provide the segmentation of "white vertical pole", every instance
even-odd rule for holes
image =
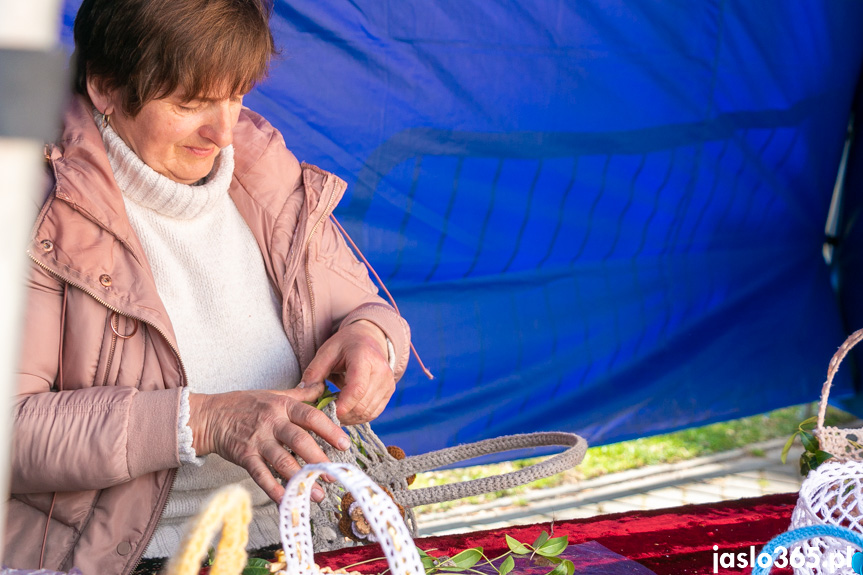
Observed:
[[[9,472],[12,401],[15,390],[14,370],[17,356],[20,313],[23,307],[24,274],[26,267],[25,245],[34,217],[42,180],[42,156],[43,142],[38,139],[4,137],[0,132],[0,244],[0,353],[0,506],[0,562],[2,562],[6,514],[6,501],[9,488]],[[55,48],[58,42],[60,0],[0,0],[0,48],[11,50],[49,51]],[[56,115],[56,110],[21,109],[14,112],[25,116],[38,117],[45,114]],[[4,82],[4,69],[0,66],[0,83]],[[63,90],[62,80],[58,78],[57,90]]]

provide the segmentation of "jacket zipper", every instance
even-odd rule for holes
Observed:
[[[334,185],[329,198],[326,208],[314,225],[306,240],[304,249],[305,255],[305,259],[304,263],[306,280],[310,300],[312,325],[313,345],[314,349],[318,350],[317,340],[315,310],[316,306],[314,294],[312,290],[312,284],[310,276],[310,268],[309,259],[310,255],[308,251],[312,239],[321,223],[327,216],[331,210],[333,201],[336,195],[336,186]]]
[[[174,488],[177,469],[169,470],[173,473],[169,479],[169,487],[163,503],[160,506],[158,513],[158,519],[151,525],[154,525],[153,531],[149,533],[149,538],[152,538],[153,533],[155,532],[155,528],[161,520],[161,519]],[[143,560],[143,554],[147,547],[141,549],[135,562],[130,570],[126,571],[123,575],[128,575],[134,572]]]
[[[108,359],[107,358],[105,373],[103,381],[103,387],[107,386],[110,372],[116,348],[118,337],[116,331],[112,328],[112,336]],[[119,329],[119,314],[112,314],[109,320],[113,328],[114,317],[117,317],[117,329]]]
[[[186,370],[178,351],[164,332],[158,327],[135,316],[123,313],[122,311],[111,305],[83,286],[75,282],[70,281],[65,278],[37,260],[33,255],[28,252],[28,256],[40,267],[52,275],[87,294],[99,303],[117,314],[122,315],[136,320],[149,326],[159,333],[174,353],[180,367],[181,375],[182,376],[181,387],[185,386],[187,379],[187,375]],[[151,525],[156,525],[161,518],[165,510],[169,498],[174,486],[174,478],[176,475],[176,470],[172,470],[174,474],[170,479],[167,495],[161,504],[157,514],[158,520]],[[141,549],[138,558],[129,573],[133,572],[141,562],[144,549]],[[112,339],[112,350],[109,356],[113,354],[116,337],[115,334]]]
[[[28,256],[41,268],[60,280],[79,289],[116,314],[132,318],[153,328],[163,339],[174,353],[179,365],[182,379],[181,387],[185,386],[188,379],[186,369],[178,350],[163,331],[156,326],[134,316],[126,314],[112,306],[92,292],[79,284],[68,280],[40,262],[28,251]],[[167,493],[156,515],[157,520],[154,524],[151,520],[151,525],[157,525],[163,515],[174,486],[174,482],[177,470],[170,470],[169,485]],[[50,164],[54,178],[55,188],[58,180],[55,162],[52,158],[54,146],[46,145],[44,152],[45,159]],[[116,345],[117,334],[115,332],[112,336],[112,344],[106,371],[105,386],[107,383],[107,375],[111,366]],[[140,549],[132,568],[125,573],[132,573],[142,561],[144,549]],[[98,221],[85,211],[75,206],[80,213],[99,227],[105,229]],[[134,252],[123,240],[112,235],[129,250],[135,260],[139,261]]]

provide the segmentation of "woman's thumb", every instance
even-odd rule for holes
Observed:
[[[302,401],[315,401],[325,392],[325,384],[322,382],[309,382],[301,381],[292,391],[295,397],[299,391],[299,399]]]

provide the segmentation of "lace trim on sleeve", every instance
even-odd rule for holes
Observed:
[[[386,338],[387,349],[388,357],[388,363],[390,368],[393,372],[395,371],[396,357],[394,347],[392,343],[389,338]]]
[[[193,433],[188,424],[190,417],[190,411],[189,392],[188,388],[184,388],[181,393],[180,408],[178,423],[178,438],[179,458],[182,464],[192,464],[198,466],[202,466],[206,458],[198,457],[193,446]]]

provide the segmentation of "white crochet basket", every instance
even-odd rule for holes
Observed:
[[[790,529],[818,525],[835,525],[863,534],[863,450],[857,439],[863,437],[863,429],[842,429],[824,426],[830,388],[834,377],[842,360],[851,348],[863,339],[863,330],[858,330],[846,339],[829,363],[827,377],[822,389],[817,423],[814,432],[819,441],[820,449],[834,455],[807,475],[801,487],[797,504],[792,515]],[[807,540],[794,547],[807,559],[807,566],[794,569],[796,575],[856,575],[845,559],[848,554],[848,544],[838,539],[826,537]],[[808,557],[818,557],[819,561],[809,561]]]
[[[838,461],[828,460],[809,473],[802,485],[797,503],[792,515],[790,529],[818,525],[836,525],[863,534],[863,461]],[[838,539],[827,537],[806,540],[794,547],[808,560],[804,568],[795,568],[796,575],[855,575],[846,560],[848,543]],[[808,557],[818,557],[819,561],[809,561]]]

